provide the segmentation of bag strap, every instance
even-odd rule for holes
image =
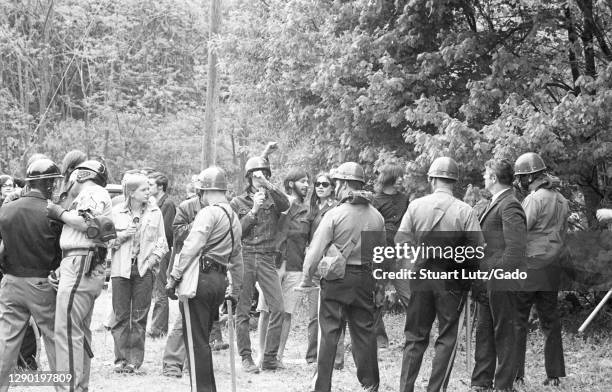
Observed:
[[[428,231],[433,231],[433,230],[439,223],[455,200],[454,201],[454,197],[450,197],[452,198],[442,206],[442,214],[438,217],[436,219],[433,223],[431,227]]]
[[[224,234],[219,240],[203,249],[201,254],[204,256],[206,252],[207,252],[213,249],[223,242],[227,237],[229,235],[231,236],[232,246],[230,251],[230,255],[234,248],[235,243],[234,242],[234,238],[232,221],[227,211],[222,207],[216,204],[212,206],[214,206],[218,207],[224,212],[227,217],[229,221],[230,227],[229,231]]]
[[[231,235],[231,239],[232,245],[230,251],[230,256],[233,251],[235,244],[233,229],[232,219],[226,209],[219,205],[215,205],[215,206],[220,208],[224,213],[228,219],[230,227],[229,232],[230,237]],[[227,237],[228,233],[226,233],[222,239],[224,239]],[[221,242],[219,241],[215,246],[219,243]]]
[[[356,246],[358,242],[353,238],[346,244],[345,244],[344,248],[341,252],[342,256],[345,258],[343,259],[348,259],[348,255],[349,256]]]

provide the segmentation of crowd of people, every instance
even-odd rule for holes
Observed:
[[[164,174],[146,169],[128,170],[121,179],[122,195],[111,198],[106,188],[108,175],[105,163],[71,150],[60,166],[40,153],[29,160],[24,184],[6,174],[1,176],[0,220],[2,277],[0,289],[0,392],[9,389],[9,375],[17,366],[26,367],[28,326],[43,336],[50,370],[72,374],[69,382],[56,384],[57,390],[88,391],[92,353],[90,327],[94,303],[104,287],[106,261],[110,261],[113,309],[106,323],[114,339],[115,373],[136,373],[143,363],[146,338],[166,338],[161,371],[167,377],[181,377],[187,366],[192,386],[199,391],[216,391],[212,351],[229,348],[221,336],[220,309],[229,300],[236,313],[237,347],[244,373],[281,370],[294,312],[302,295],[307,296],[309,321],[305,362],[316,364],[311,391],[330,392],[333,371],[344,368],[344,337],[348,328],[359,383],[368,391],[378,391],[380,381],[377,352],[389,344],[381,313],[386,286],[394,288],[406,313],[405,335],[399,391],[413,392],[435,318],[439,327],[428,391],[446,390],[455,356],[460,319],[469,291],[477,303],[476,346],[471,386],[474,391],[511,391],[525,381],[525,359],[528,318],[533,304],[536,308],[544,338],[546,385],[556,385],[566,375],[557,298],[559,276],[558,261],[562,256],[569,212],[568,201],[558,192],[559,180],[547,173],[546,165],[538,154],[526,153],[513,162],[493,158],[483,167],[484,191],[470,186],[463,202],[454,196],[460,170],[452,157],[434,159],[427,174],[432,194],[410,201],[403,187],[404,170],[398,164],[381,167],[373,193],[365,190],[367,180],[362,166],[348,161],[331,171],[311,176],[302,168],[292,168],[282,180],[282,188],[273,184],[268,152],[248,160],[245,167],[247,186],[243,193],[227,200],[228,178],[223,170],[213,166],[199,173],[191,185],[195,193],[177,206],[168,196],[169,179]],[[485,247],[484,259],[458,264],[441,255],[410,260],[392,257],[375,266],[370,253],[375,246],[418,245],[425,243]],[[528,272],[525,282],[451,278],[453,270],[475,267],[481,271],[522,269]],[[375,267],[391,272],[427,270],[445,274],[439,279],[374,279]],[[249,332],[253,299],[258,297],[258,347],[253,351]],[[169,329],[168,299],[179,299],[180,316]],[[599,219],[612,220],[612,210],[599,210]],[[147,332],[148,312],[152,308],[152,324]]]

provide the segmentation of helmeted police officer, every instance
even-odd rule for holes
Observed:
[[[249,185],[245,193],[232,199],[230,204],[239,216],[242,228],[242,233],[244,268],[244,282],[238,303],[236,315],[236,328],[238,349],[242,359],[243,370],[252,373],[259,373],[259,368],[254,364],[251,353],[251,343],[249,335],[249,316],[255,283],[259,283],[270,311],[270,318],[267,331],[258,331],[266,335],[266,347],[262,357],[261,370],[273,370],[283,367],[277,357],[280,341],[284,308],[279,274],[277,270],[277,263],[280,257],[276,244],[278,229],[278,222],[283,212],[289,209],[290,205],[288,198],[282,191],[269,182],[271,172],[269,160],[264,157],[253,157],[248,160],[245,166],[246,175]]]
[[[67,210],[55,204],[49,204],[50,216],[65,222],[60,239],[63,256],[59,270],[59,283],[57,297],[55,328],[56,358],[58,371],[66,371],[73,375],[69,385],[58,385],[56,390],[87,391],[89,382],[90,361],[92,357],[90,324],[95,300],[102,291],[105,279],[104,263],[106,254],[106,240],[112,238],[106,230],[111,217],[111,199],[105,188],[108,177],[105,165],[95,160],[88,160],[75,167],[75,181],[72,190],[78,194]],[[101,226],[101,222],[107,223]]]
[[[535,304],[538,314],[542,331],[545,337],[544,355],[547,378],[544,382],[545,385],[559,385],[559,378],[565,376],[565,370],[560,321],[557,300],[560,275],[559,262],[565,251],[565,234],[567,230],[567,219],[570,213],[568,202],[557,189],[560,181],[546,173],[546,165],[538,154],[530,152],[522,155],[516,160],[514,171],[522,191],[528,194],[522,202],[527,222],[527,245],[526,250],[528,275],[522,292],[517,293],[517,308],[518,312],[517,335],[517,381],[522,384],[524,375],[527,329],[531,307]]]
[[[243,276],[243,267],[241,249],[241,227],[238,217],[228,204],[226,199],[227,181],[224,173],[220,168],[212,167],[202,171],[198,188],[203,191],[201,197],[207,206],[198,212],[190,232],[184,242],[179,259],[174,265],[166,286],[169,296],[173,296],[175,287],[184,277],[184,272],[191,263],[199,263],[197,289],[194,297],[181,304],[185,334],[184,339],[189,358],[191,379],[191,384],[196,386],[197,391],[216,391],[209,337],[213,322],[218,316],[219,307],[223,302],[226,290],[226,272],[230,272],[231,286],[226,297],[235,303],[241,288]]]
[[[39,159],[30,164],[27,170],[26,177],[30,190],[21,197],[0,209],[0,231],[5,250],[5,259],[3,264],[5,272],[0,287],[0,391],[7,391],[9,382],[8,378],[12,369],[16,364],[27,323],[32,315],[42,333],[46,348],[50,369],[56,371],[54,332],[56,293],[51,283],[47,278],[51,272],[57,268],[61,259],[59,240],[62,227],[61,223],[48,218],[47,203],[52,196],[56,180],[62,176],[57,165],[48,159]]]
[[[369,391],[377,391],[379,384],[379,370],[377,360],[377,343],[374,328],[375,304],[374,300],[375,282],[372,272],[372,247],[385,244],[385,230],[383,217],[371,204],[372,194],[362,191],[365,180],[364,169],[356,162],[344,162],[333,175],[336,182],[335,194],[340,204],[325,214],[314,235],[304,260],[302,288],[313,286],[312,280],[327,249],[333,245],[346,261],[344,276],[333,275],[321,270],[319,309],[319,318],[320,336],[317,361],[317,371],[314,390],[321,392],[330,392],[335,357],[339,338],[344,325],[348,321],[358,379],[362,386]]]
[[[460,314],[469,286],[469,282],[441,276],[437,279],[418,279],[411,281],[411,295],[406,309],[405,342],[399,392],[412,392],[420,369],[423,356],[428,345],[431,327],[437,316],[439,324],[439,333],[435,346],[435,355],[432,366],[432,371],[427,391],[439,391],[446,388],[452,366],[453,349],[456,344]],[[459,176],[458,164],[450,157],[440,157],[433,161],[427,174],[433,193],[415,200],[411,202],[403,218],[395,238],[395,243],[418,247],[424,244],[445,247],[471,246],[475,248],[484,244],[477,217],[471,206],[453,197],[453,187]],[[435,255],[427,257],[414,257],[416,276],[421,277],[421,271],[442,272],[451,272],[473,264],[468,260],[456,265],[455,260],[442,257]]]

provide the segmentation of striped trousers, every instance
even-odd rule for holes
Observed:
[[[100,295],[103,288],[105,277],[105,273],[103,264],[98,265],[89,276],[85,276],[84,265],[86,256],[70,256],[63,259],[60,266],[60,277],[56,303],[55,336],[56,365],[59,372],[70,372],[72,379],[69,384],[55,387],[57,391],[87,391],[89,383],[90,363],[93,353],[91,347],[91,340],[92,336],[90,328],[95,299]]]

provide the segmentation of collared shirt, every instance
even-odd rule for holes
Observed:
[[[494,201],[506,191],[508,191],[512,189],[510,188],[505,188],[501,190],[492,195],[490,202],[490,204],[493,204]]]
[[[282,214],[279,224],[281,228],[280,238],[281,244],[281,248],[284,254],[284,259],[286,262],[286,271],[302,271],[303,263],[305,254],[305,250],[308,243],[310,227],[309,210],[307,205],[294,199],[291,203],[289,210]]]
[[[93,216],[105,216],[111,218],[112,214],[112,205],[110,197],[106,189],[96,184],[91,184],[82,190],[70,205],[69,210],[84,211],[89,210]],[[63,250],[93,248],[99,245],[92,239],[88,239],[85,232],[66,225],[64,225],[60,239],[60,245]]]
[[[355,241],[355,245],[347,258],[347,265],[361,265],[371,263],[371,251],[362,248],[362,232],[368,232],[369,238],[368,245],[385,245],[385,233],[384,220],[381,214],[369,203],[359,204],[352,204],[348,202],[344,202],[326,213],[316,231],[305,256],[303,271],[305,277],[310,279],[314,275],[328,245],[333,244],[342,252],[351,241]]]
[[[59,239],[62,228],[61,222],[48,219],[47,206],[47,200],[39,190],[32,190],[21,197],[3,206],[0,210],[0,233],[5,246],[6,258],[6,273],[21,277],[47,277],[50,271],[57,268],[61,259],[61,250],[59,246]]]
[[[310,216],[311,224],[309,236],[309,241],[312,241],[315,232],[323,218],[324,215],[338,204],[337,201],[332,198],[328,198],[326,202],[317,204],[314,211],[310,211]]]
[[[567,230],[567,219],[570,213],[568,202],[558,191],[551,189],[539,188],[528,195],[523,201],[522,206],[525,212],[527,223],[527,247],[526,254],[528,258],[528,263],[530,267],[535,267],[535,264],[545,264],[549,261],[553,261],[560,253],[561,249],[564,245],[564,237]]]
[[[241,246],[241,227],[239,219],[227,203],[221,203],[205,207],[197,213],[191,229],[183,244],[180,257],[174,264],[171,275],[177,279],[181,278],[187,266],[194,262],[199,262],[199,258],[203,249],[206,249],[208,245],[217,243],[220,239],[221,242],[207,251],[205,256],[220,264],[227,266],[230,273],[232,285],[232,293],[237,296],[241,291],[243,272],[243,264]],[[232,244],[232,236],[227,234],[232,227],[234,240]],[[232,220],[231,226],[226,212]]]
[[[266,191],[266,197],[262,205],[255,216],[250,212],[253,206],[252,196],[248,193],[235,197],[229,204],[239,216],[242,228],[243,251],[248,252],[262,252],[267,253],[277,251],[277,246],[278,223],[281,213],[287,210],[290,205],[288,198],[284,193],[275,187]]]
[[[420,246],[425,235],[430,231],[467,232],[467,243],[474,247],[483,245],[484,241],[479,222],[475,212],[468,204],[455,198],[450,190],[442,189],[437,189],[434,193],[417,199],[411,202],[406,213],[403,218],[394,242],[401,244],[406,243],[410,246]],[[416,260],[417,263],[424,260]]]
[[[166,238],[163,218],[159,208],[154,201],[149,200],[140,219],[140,228],[137,232],[137,240],[139,244],[139,250],[137,254],[137,265],[140,276],[144,276],[148,269],[152,268],[154,263],[155,259],[151,257],[154,254],[161,259],[169,250]],[[111,277],[117,277],[130,278],[132,257],[134,252],[134,241],[129,240],[120,244],[113,253],[111,267]],[[113,208],[113,219],[117,232],[127,229],[132,223],[132,216],[125,202],[117,205]]]

